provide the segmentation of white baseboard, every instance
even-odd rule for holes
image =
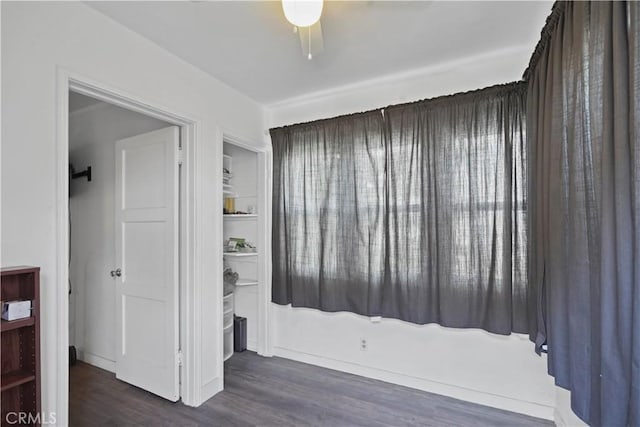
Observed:
[[[554,417],[555,424],[559,427],[589,427],[571,410],[571,395],[569,391],[560,387],[556,386],[556,393]]]
[[[425,391],[487,406],[554,421],[554,407],[494,394],[430,380],[348,362],[274,346],[274,355],[280,357],[366,377]]]
[[[554,418],[553,420],[556,425],[556,427],[568,427],[568,423],[565,420],[561,412],[556,408],[554,411]]]
[[[106,370],[110,372],[115,373],[115,361],[107,359],[97,355],[84,351],[78,353],[78,359],[84,362],[102,369]]]
[[[185,405],[194,407],[198,407],[221,391],[223,391],[223,382],[219,376],[209,382],[202,385],[201,390],[200,401],[193,404],[184,403]]]

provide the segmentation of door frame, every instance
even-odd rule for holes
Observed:
[[[219,148],[218,158],[223,159],[224,144],[227,143],[257,154],[258,173],[259,178],[257,200],[258,212],[263,213],[258,216],[257,246],[258,250],[258,279],[259,283],[258,290],[258,304],[257,323],[259,327],[257,335],[257,353],[262,356],[267,357],[273,356],[272,323],[271,311],[272,289],[271,239],[272,233],[271,225],[272,207],[272,157],[271,146],[257,147],[227,132],[220,132],[218,140],[224,141]],[[224,218],[222,216],[220,224],[220,235],[223,235],[222,230]],[[219,296],[222,302],[223,295],[222,290]],[[222,179],[219,179],[220,184],[222,188]],[[222,375],[225,369],[221,369]]]
[[[196,206],[197,192],[196,171],[197,147],[200,140],[200,121],[158,105],[141,98],[61,68],[57,72],[56,96],[57,124],[55,155],[56,187],[56,287],[55,291],[57,310],[55,347],[57,370],[49,379],[56,380],[57,400],[55,407],[58,423],[68,423],[69,394],[68,334],[69,321],[68,278],[69,228],[68,224],[69,176],[68,172],[69,152],[69,91],[89,96],[114,105],[158,119],[179,127],[183,161],[180,173],[180,213],[179,266],[180,270],[179,297],[180,346],[182,353],[182,364],[180,374],[180,399],[185,405],[196,406],[201,403],[200,388],[201,355],[197,338],[200,327],[200,309],[199,300],[201,290],[198,285],[198,263],[196,249],[197,237]]]

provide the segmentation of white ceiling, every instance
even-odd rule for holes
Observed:
[[[466,2],[436,1],[326,1],[321,19],[324,38],[324,52],[309,61],[302,53],[299,39],[285,19],[279,1],[229,1],[225,2],[179,1],[159,2],[141,1],[115,2],[87,2],[92,7],[259,102],[269,104],[306,94],[427,67],[495,51],[522,48],[533,50],[553,1],[474,1]]]

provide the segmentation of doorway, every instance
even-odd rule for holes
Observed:
[[[52,276],[55,285],[50,288],[56,309],[55,321],[57,333],[54,341],[55,353],[51,355],[54,367],[55,399],[48,404],[55,410],[59,424],[68,424],[69,390],[69,298],[68,290],[69,268],[69,92],[74,92],[167,122],[180,128],[182,159],[180,190],[180,204],[182,208],[180,220],[180,272],[179,318],[181,355],[180,378],[180,399],[186,406],[199,406],[209,397],[222,389],[222,374],[202,364],[203,356],[217,358],[215,339],[203,339],[201,331],[204,324],[218,325],[218,315],[222,309],[205,310],[201,302],[205,298],[210,298],[212,289],[204,284],[203,270],[221,271],[217,257],[203,256],[212,252],[217,254],[217,248],[207,244],[212,240],[202,237],[211,233],[214,222],[197,221],[197,218],[210,218],[213,211],[213,199],[208,205],[199,194],[210,187],[212,169],[197,166],[214,164],[215,153],[210,149],[212,140],[218,140],[217,128],[204,127],[202,119],[197,116],[197,108],[187,108],[178,100],[164,99],[160,96],[142,95],[132,88],[124,90],[62,68],[57,71],[56,117],[57,129],[55,153],[56,183],[56,205],[57,215],[55,223],[56,247],[56,268]],[[222,133],[218,138],[222,146]]]
[[[117,378],[173,401],[179,399],[179,249],[180,189],[179,128],[165,121],[136,112],[79,93],[69,92],[69,331],[70,361],[76,356],[82,361],[115,373]]]

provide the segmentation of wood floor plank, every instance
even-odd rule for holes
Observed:
[[[279,358],[262,358],[251,352],[237,353],[225,363],[225,390],[206,402],[200,408],[193,408],[177,403],[169,402],[152,394],[120,381],[111,373],[81,362],[70,368],[70,426],[76,426],[259,426],[364,426],[368,427],[399,426],[495,426],[514,427],[553,426],[550,421],[539,419],[353,375]]]

